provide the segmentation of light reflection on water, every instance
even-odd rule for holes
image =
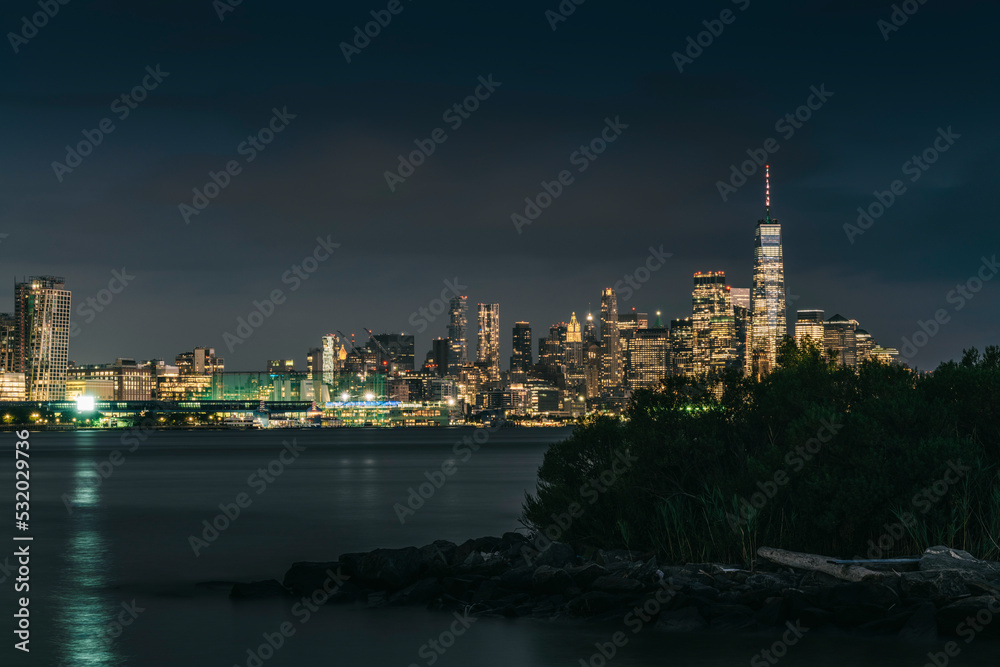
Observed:
[[[60,644],[61,665],[77,667],[110,667],[124,664],[115,644],[107,635],[107,629],[117,613],[116,603],[109,600],[106,591],[110,554],[100,530],[100,496],[99,476],[86,459],[75,460],[73,475],[74,484],[71,499],[73,509],[68,524],[67,544],[64,559],[65,566],[56,589],[59,603],[53,611],[56,626],[65,637]]]

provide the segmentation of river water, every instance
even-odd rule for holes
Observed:
[[[226,432],[168,431],[133,439],[119,432],[37,433],[30,434],[31,510],[29,531],[7,533],[30,536],[30,654],[14,649],[15,577],[17,541],[0,555],[0,597],[9,645],[0,648],[0,665],[262,667],[293,666],[550,666],[603,665],[594,643],[606,644],[617,630],[626,630],[629,639],[608,665],[768,665],[760,656],[780,635],[665,635],[647,628],[635,635],[621,623],[554,623],[523,619],[478,619],[441,655],[424,647],[454,624],[451,615],[414,608],[324,607],[304,621],[282,601],[231,603],[222,581],[280,579],[291,563],[304,560],[332,561],[341,553],[384,547],[420,546],[439,538],[457,541],[514,530],[525,491],[533,491],[537,469],[547,446],[569,434],[560,429],[504,429],[491,434],[476,452],[454,447],[472,428]],[[941,639],[914,646],[889,639],[844,638],[813,631],[788,650],[782,665],[924,665],[945,646]],[[393,507],[448,462],[456,468],[445,484],[402,524]],[[981,638],[965,646],[951,664],[1000,665],[1000,643]],[[14,433],[0,433],[10,457],[0,469],[0,487],[14,511]],[[214,521],[222,503],[246,505],[222,532],[204,534],[204,521]],[[268,651],[265,634],[280,648]],[[277,639],[283,623],[289,636]]]

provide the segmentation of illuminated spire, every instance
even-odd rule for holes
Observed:
[[[770,222],[769,210],[770,206],[770,190],[769,169],[769,165],[765,165],[766,173],[765,200],[765,222]]]

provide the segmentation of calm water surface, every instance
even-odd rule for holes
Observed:
[[[569,435],[567,430],[515,429],[498,431],[465,462],[451,448],[473,429],[349,430],[244,432],[165,432],[152,434],[130,453],[120,433],[31,434],[31,654],[13,650],[11,611],[5,613],[9,645],[0,649],[0,665],[261,667],[330,665],[421,666],[431,664],[421,646],[450,627],[448,614],[412,609],[323,608],[304,623],[282,602],[230,603],[227,587],[207,582],[280,578],[293,561],[334,560],[341,553],[383,547],[419,546],[440,538],[455,541],[514,530],[525,491],[533,491],[537,468],[548,445]],[[606,642],[622,624],[557,624],[526,620],[479,619],[434,664],[444,667],[467,665],[528,667],[590,664],[595,642]],[[778,636],[667,636],[648,629],[632,637],[609,665],[747,665]],[[823,636],[816,630],[791,649],[781,665],[924,665],[944,642],[915,646],[896,642]],[[402,526],[392,507],[449,459],[458,471]],[[243,492],[252,500],[231,525],[195,555],[190,542],[219,511],[219,503],[231,503]],[[1000,665],[1000,643],[979,639],[950,662],[955,665]],[[262,663],[247,655],[287,621],[296,632]],[[250,476],[272,463],[291,439],[304,450],[275,477]],[[3,609],[14,610],[12,547],[0,556]],[[1,497],[13,498],[13,456],[0,470]],[[105,638],[117,617],[132,621],[113,642]],[[123,452],[116,467],[107,462],[114,449]],[[101,482],[95,464],[114,471]],[[0,433],[11,453],[15,435]]]

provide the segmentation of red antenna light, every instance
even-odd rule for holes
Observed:
[[[765,211],[766,213],[766,217],[769,221],[770,194],[769,169],[769,165],[765,165],[766,173],[766,207]]]

